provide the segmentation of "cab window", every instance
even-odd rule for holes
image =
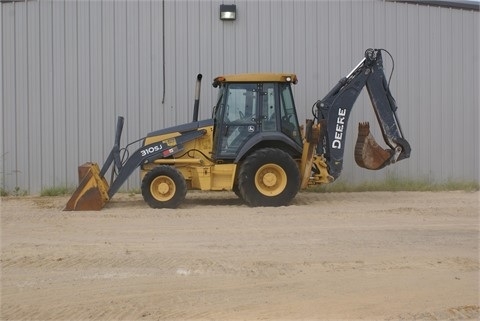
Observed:
[[[300,145],[302,144],[300,131],[297,117],[296,115],[294,102],[293,97],[290,86],[286,84],[280,84],[281,91],[280,98],[281,122],[281,131],[295,141]]]

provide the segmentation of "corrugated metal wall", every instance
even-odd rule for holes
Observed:
[[[398,112],[405,135],[413,147],[411,158],[381,171],[373,172],[358,168],[353,162],[353,147],[357,122],[365,120],[376,123],[366,94],[360,97],[351,115],[342,179],[353,182],[384,179],[387,175],[436,180],[479,180],[479,12],[381,1],[236,0],[238,19],[232,23],[219,21],[219,1],[202,0],[192,1],[98,1],[56,1],[41,0],[0,4],[1,66],[1,184],[7,191],[17,187],[35,194],[46,187],[76,185],[78,165],[89,160],[103,163],[113,143],[116,116],[126,116],[126,124],[122,144],[138,139],[150,131],[191,120],[196,73],[203,73],[200,119],[209,117],[216,93],[210,85],[215,76],[225,73],[268,71],[297,72],[299,79],[295,94],[301,122],[310,117],[310,107],[357,64],[367,47],[387,48],[395,58],[395,69],[390,86],[400,108]],[[125,188],[139,188],[138,174],[134,174]],[[387,73],[393,66],[385,55]],[[380,130],[375,126],[374,131],[378,139]]]

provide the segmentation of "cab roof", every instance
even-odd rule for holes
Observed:
[[[298,80],[296,74],[290,73],[244,73],[242,74],[235,74],[225,75],[219,76],[214,79],[213,86],[215,87],[222,83],[227,83],[256,82],[286,82],[296,84]]]

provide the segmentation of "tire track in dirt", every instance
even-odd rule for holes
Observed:
[[[477,305],[468,305],[466,306],[462,306],[449,308],[444,310],[438,310],[430,312],[410,313],[403,314],[398,316],[385,319],[388,320],[406,320],[410,321],[417,320],[428,321],[451,320],[463,320],[467,321],[469,320],[473,321],[475,320],[479,320],[480,316],[480,307]]]

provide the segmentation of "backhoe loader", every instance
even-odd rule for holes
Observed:
[[[154,208],[175,208],[181,205],[186,196],[187,190],[232,191],[250,206],[287,206],[300,190],[312,185],[331,183],[339,177],[342,169],[348,119],[353,106],[362,89],[366,87],[386,144],[389,148],[384,149],[378,145],[370,132],[368,123],[359,123],[359,134],[355,147],[355,160],[360,167],[377,170],[410,156],[411,149],[403,134],[396,114],[397,106],[389,88],[383,68],[382,51],[388,52],[383,49],[367,49],[363,58],[353,70],[336,84],[324,98],[314,103],[312,107],[312,119],[307,119],[304,127],[299,125],[291,86],[297,83],[297,75],[290,73],[264,73],[227,75],[216,77],[213,82],[213,87],[218,88],[218,97],[210,119],[198,120],[201,74],[197,76],[193,117],[192,122],[151,132],[136,142],[141,142],[141,147],[132,153],[127,152],[132,143],[123,148],[119,148],[124,119],[118,116],[114,145],[101,169],[96,163],[85,163],[78,168],[80,184],[66,205],[65,210],[100,210],[119,190],[122,185],[136,169],[140,168],[141,190],[145,203]],[[110,168],[110,183],[105,179]]]

